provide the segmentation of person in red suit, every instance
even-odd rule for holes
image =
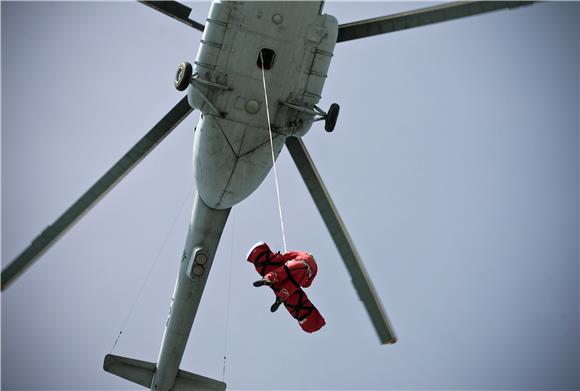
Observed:
[[[315,332],[325,325],[325,320],[308,298],[306,294],[302,289],[311,285],[317,273],[318,268],[313,256],[305,251],[293,251],[281,254],[280,252],[273,253],[266,243],[260,242],[249,251],[247,261],[253,264],[257,272],[263,277],[252,284],[256,287],[269,286],[274,291],[276,298],[270,309],[274,313],[282,303],[290,314],[296,319],[303,330],[310,333]]]

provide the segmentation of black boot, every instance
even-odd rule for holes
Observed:
[[[278,297],[277,297],[275,302],[272,305],[270,309],[270,310],[272,313],[277,311],[281,304],[282,304],[282,300]]]
[[[260,279],[262,280],[255,281],[253,284],[254,287],[258,287],[266,285],[268,286],[272,286],[272,284],[269,280],[265,279]]]

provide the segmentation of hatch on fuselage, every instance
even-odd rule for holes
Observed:
[[[272,49],[264,48],[262,49],[261,49],[258,55],[256,63],[259,69],[269,70],[273,67],[276,54],[275,53]]]

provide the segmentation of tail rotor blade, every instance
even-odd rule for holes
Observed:
[[[534,1],[458,1],[419,9],[411,11],[344,24],[340,24],[337,42],[342,42],[417,27],[460,18],[507,8],[514,8],[532,4]]]
[[[1,290],[6,289],[9,285],[17,277],[53,244],[110,190],[165,138],[183,119],[193,111],[185,95],[169,112],[86,192],[52,224],[33,240],[31,244],[4,269],[1,274]]]
[[[324,185],[320,176],[301,139],[294,137],[287,137],[286,145],[334,241],[351,276],[353,284],[369,315],[380,340],[381,344],[394,344],[397,339],[386,313],[350,237]]]
[[[139,1],[139,2],[152,8],[187,25],[196,29],[203,32],[205,26],[189,18],[192,9],[176,1]]]

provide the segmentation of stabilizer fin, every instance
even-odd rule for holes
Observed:
[[[215,391],[222,391],[226,390],[226,384],[223,382],[199,375],[181,370],[179,370],[177,376],[176,380],[172,389],[174,391],[208,390]]]
[[[155,371],[156,365],[155,363],[119,356],[109,354],[105,356],[103,367],[104,370],[118,376],[147,388],[150,388]],[[172,390],[177,391],[211,390],[220,391],[226,390],[226,383],[192,373],[181,370],[179,370]]]

